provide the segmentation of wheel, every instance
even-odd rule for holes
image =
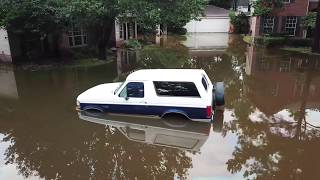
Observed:
[[[224,83],[222,82],[217,82],[214,87],[213,94],[213,102],[212,106],[216,108],[219,108],[224,106],[225,105],[224,92]]]

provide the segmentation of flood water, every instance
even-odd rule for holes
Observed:
[[[154,46],[138,52],[117,50],[117,59],[107,64],[93,67],[72,68],[31,71],[0,65],[0,180],[31,179],[181,179],[302,179],[312,180],[320,177],[320,58],[290,53],[277,49],[269,50],[246,45],[242,42],[240,37],[223,34],[199,34],[190,35],[186,38],[171,38],[161,40],[161,47]],[[124,80],[130,71],[145,68],[201,68],[205,70],[212,81],[224,81],[226,102],[225,111],[214,124],[198,123],[186,121],[147,119],[127,116],[117,117],[87,113],[78,114],[75,110],[75,98],[83,91],[95,85]]]

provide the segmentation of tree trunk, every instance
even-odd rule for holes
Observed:
[[[236,11],[237,11],[238,0],[233,0],[233,10]]]
[[[53,48],[54,54],[54,56],[59,59],[60,57],[61,59],[60,46],[60,37],[61,39],[60,34],[63,33],[59,30],[55,32],[54,33],[53,38],[54,44],[53,46],[54,50]]]
[[[20,35],[20,45],[21,53],[19,59],[23,61],[29,61],[29,57],[27,53],[26,37],[25,33],[24,33]]]
[[[105,60],[107,59],[106,48],[108,43],[110,39],[111,34],[114,26],[114,19],[107,19],[104,24],[100,26],[101,38],[99,38],[98,43],[98,55],[100,60]]]
[[[320,0],[318,6],[317,10],[316,23],[315,31],[313,33],[314,35],[312,48],[312,52],[319,53],[320,53]]]

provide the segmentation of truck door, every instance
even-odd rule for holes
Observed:
[[[147,108],[147,103],[145,97],[145,87],[144,82],[129,82],[122,90],[119,95],[120,100],[119,100],[121,104],[118,109],[119,113],[138,114],[146,114]]]

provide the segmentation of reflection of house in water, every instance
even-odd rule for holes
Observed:
[[[222,55],[225,51],[227,49],[228,45],[229,34],[227,33],[191,33],[186,35],[186,40],[182,42],[182,44],[189,48],[189,54],[193,59],[200,60],[220,60]]]
[[[118,49],[117,52],[117,72],[118,76],[124,75],[127,73],[128,73],[133,70],[137,67],[137,64],[139,52],[137,51],[125,49]]]
[[[176,120],[172,119],[168,120],[145,118],[140,117],[140,118],[135,117],[123,116],[114,116],[103,114],[92,114],[88,112],[84,111],[79,114],[80,119],[117,128],[126,138],[132,141],[149,144],[168,147],[176,148],[185,150],[189,150],[194,152],[198,152],[202,146],[206,141],[209,135],[211,125],[208,123],[202,123],[185,120]]]
[[[297,55],[293,56],[281,56],[279,52],[269,52],[265,49],[260,49],[253,46],[247,46],[246,73],[249,75],[248,84],[249,97],[261,111],[268,115],[274,114],[284,109],[289,109],[297,111],[302,101],[306,101],[306,108],[320,108],[320,77],[315,74],[320,72],[320,60],[310,59],[312,57],[301,56]],[[304,93],[308,95],[304,97]],[[307,90],[309,92],[303,92]]]
[[[14,70],[12,66],[4,65],[0,65],[0,97],[8,98],[12,99],[17,99],[18,97],[18,93],[15,76]]]

